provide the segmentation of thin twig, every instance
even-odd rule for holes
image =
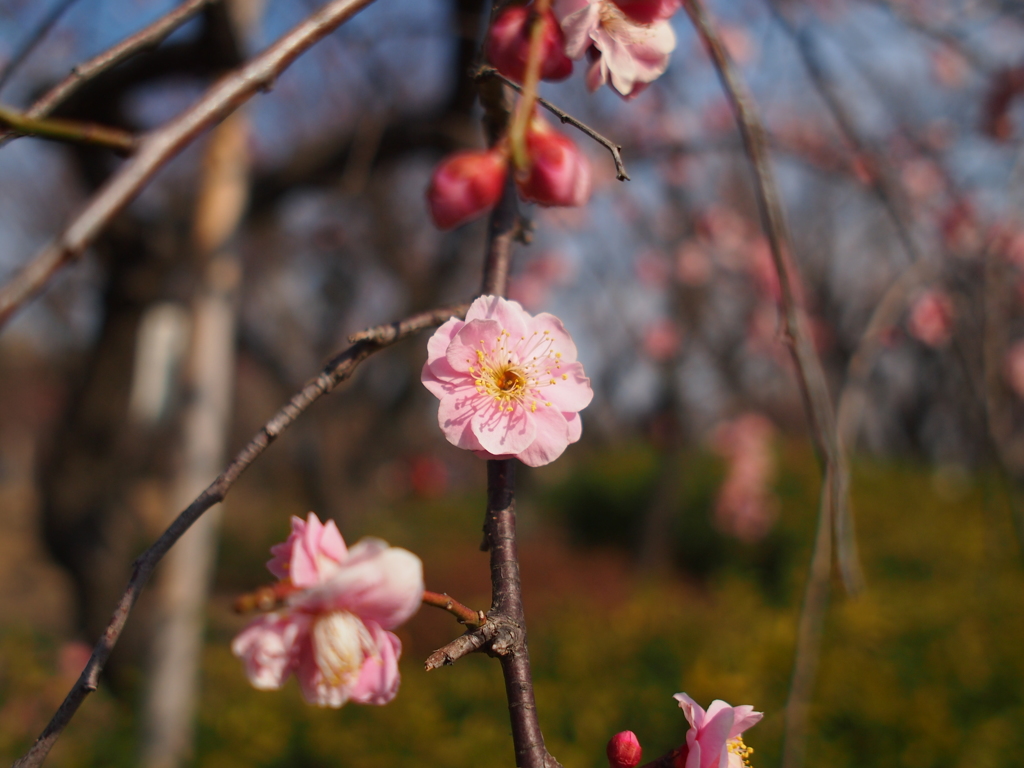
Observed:
[[[77,0],[60,0],[34,30],[26,37],[22,43],[6,62],[0,71],[0,90],[2,90],[15,71],[48,34],[53,27],[63,15]]]
[[[536,102],[553,114],[564,124],[570,124],[610,151],[615,166],[617,179],[621,181],[630,180],[621,155],[622,146],[609,139],[575,117],[543,98],[538,96]],[[503,75],[492,67],[482,66],[477,70],[476,78],[495,78],[517,91],[522,93],[522,86]]]
[[[103,52],[73,68],[69,75],[35,102],[25,113],[28,117],[41,118],[48,115],[79,88],[91,79],[138,53],[157,46],[172,32],[205,8],[220,0],[187,0],[179,6],[143,29]],[[0,133],[0,141],[4,138]]]
[[[461,623],[473,629],[483,626],[487,621],[486,615],[481,611],[475,611],[445,593],[437,593],[425,589],[422,600],[423,604],[433,606],[449,612]]]
[[[469,631],[450,642],[430,655],[425,662],[425,671],[432,671],[442,667],[452,665],[456,661],[471,653],[487,648],[497,635],[499,630],[508,631],[508,622],[498,617],[488,617],[487,622],[477,629]]]
[[[398,331],[387,340],[359,342],[335,356],[316,378],[312,380],[266,423],[214,481],[180,514],[155,543],[139,556],[133,564],[132,574],[103,635],[96,644],[89,662],[51,720],[30,750],[14,764],[14,768],[39,768],[53,745],[87,696],[97,688],[99,676],[124,627],[130,612],[154,568],[167,552],[201,515],[223,499],[245,469],[286,429],[317,400],[351,376],[361,362],[380,349],[421,330],[439,325],[452,316],[448,307],[414,315],[397,323]]]
[[[838,558],[840,570],[849,593],[858,591],[861,585],[860,571],[848,518],[849,470],[838,437],[834,411],[823,369],[807,330],[805,318],[795,299],[786,259],[790,243],[777,189],[774,183],[766,147],[765,133],[751,98],[733,66],[718,34],[700,0],[684,0],[684,6],[712,59],[732,105],[756,180],[755,190],[780,285],[780,309],[784,318],[786,339],[798,374],[806,411],[819,456],[825,468],[812,561],[799,626],[794,672],[786,714],[787,722],[784,767],[793,768],[802,757],[808,703],[812,690],[828,593],[832,557],[831,542],[833,526],[839,536]]]
[[[131,154],[136,146],[136,138],[129,132],[119,129],[93,123],[61,119],[35,118],[0,105],[0,125],[16,135],[36,137],[55,141],[88,144],[107,147],[123,154]]]
[[[799,620],[794,666],[786,708],[782,764],[783,768],[796,768],[804,764],[809,703],[812,697],[821,646],[825,612],[827,608],[832,555],[831,550],[833,517],[823,502],[819,508],[816,537],[813,548],[812,559]],[[822,493],[826,493],[831,484],[827,483]]]
[[[364,341],[371,341],[385,344],[394,341],[402,332],[401,322],[378,326],[349,335],[347,340],[352,344]],[[468,309],[469,305],[464,303],[440,308],[434,311],[440,314],[447,312],[449,317],[463,317]]]
[[[138,193],[155,173],[208,128],[223,119],[259,91],[269,89],[277,77],[300,55],[374,0],[332,0],[319,11],[281,37],[275,44],[243,66],[226,75],[180,116],[142,138],[135,155],[122,166],[57,238],[39,252],[0,291],[0,327],[27,301],[41,290],[55,273],[65,264],[79,257],[109,223]]]

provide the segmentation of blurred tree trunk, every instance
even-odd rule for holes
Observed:
[[[168,523],[210,483],[223,466],[232,404],[238,297],[242,268],[233,239],[246,204],[248,183],[247,124],[244,114],[236,113],[213,131],[207,148],[195,219],[194,242],[203,273],[192,311],[192,333],[188,357],[179,460],[169,493]],[[168,555],[157,580],[158,605],[152,648],[152,666],[144,713],[143,764],[149,768],[171,768],[182,764],[191,754],[194,714],[204,636],[204,611],[213,574],[221,509],[218,505],[199,520]]]

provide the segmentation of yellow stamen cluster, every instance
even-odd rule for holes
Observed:
[[[561,369],[561,353],[553,350],[554,341],[549,331],[535,332],[530,336],[522,336],[513,345],[510,333],[504,328],[488,350],[485,340],[479,340],[479,349],[475,350],[476,358],[467,360],[469,373],[473,376],[475,388],[479,394],[493,399],[499,411],[513,412],[517,404],[536,412],[539,403],[550,407],[552,402],[541,400],[539,389],[556,384],[555,372]],[[562,380],[567,380],[567,374],[561,374]]]
[[[750,758],[754,752],[753,748],[746,746],[741,736],[738,736],[727,741],[727,749],[729,753],[734,754],[740,759],[741,763],[744,768],[751,768]]]

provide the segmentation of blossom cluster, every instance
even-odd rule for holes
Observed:
[[[721,700],[715,700],[706,711],[685,693],[677,693],[674,697],[683,711],[690,726],[686,734],[684,743],[666,756],[673,768],[750,768],[750,758],[754,751],[743,742],[742,734],[761,720],[764,715],[748,704],[734,707]],[[610,768],[635,768],[641,761],[642,749],[638,739],[632,731],[623,731],[610,738],[606,750]]]
[[[677,40],[668,19],[679,7],[680,0],[554,0],[551,8],[538,11],[534,3],[506,7],[492,23],[486,44],[487,58],[500,73],[516,82],[525,80],[535,17],[540,26],[540,78],[557,82],[571,75],[574,60],[587,59],[586,85],[592,92],[607,83],[624,98],[634,98],[665,71]],[[450,155],[436,168],[426,194],[432,221],[441,229],[450,229],[477,218],[493,208],[501,196],[510,170],[511,147],[506,135],[487,150],[463,150]],[[546,206],[582,206],[589,200],[592,174],[588,160],[572,140],[561,134],[535,113],[531,117],[525,134],[526,166],[517,168],[513,178],[519,194],[524,200]]]
[[[306,521],[294,516],[289,539],[271,549],[273,557],[266,566],[279,579],[278,592],[286,595],[284,608],[259,617],[234,639],[231,651],[244,662],[249,681],[258,689],[280,689],[289,675],[296,675],[304,698],[313,705],[338,708],[348,701],[380,705],[390,702],[398,692],[399,680],[398,662],[402,642],[390,631],[408,619],[420,606],[423,594],[422,563],[418,557],[404,549],[390,547],[380,539],[364,539],[348,549],[333,520],[325,525],[311,512]]]

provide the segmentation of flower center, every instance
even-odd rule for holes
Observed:
[[[557,384],[558,379],[566,380],[568,375],[560,373],[562,354],[554,350],[554,342],[549,331],[535,332],[529,337],[523,336],[513,344],[508,330],[502,330],[490,347],[482,339],[476,353],[476,361],[469,360],[469,373],[473,376],[476,389],[479,394],[493,399],[500,411],[513,411],[518,403],[535,412],[539,403],[550,407],[550,402],[541,399],[540,389]]]
[[[376,646],[364,622],[349,611],[334,611],[316,618],[312,628],[312,642],[315,663],[328,685],[333,686],[354,684],[361,670],[365,657],[376,653]]]
[[[729,768],[737,767],[750,768],[749,758],[754,752],[753,748],[746,746],[743,741],[741,735],[727,741],[727,748],[729,755]]]

